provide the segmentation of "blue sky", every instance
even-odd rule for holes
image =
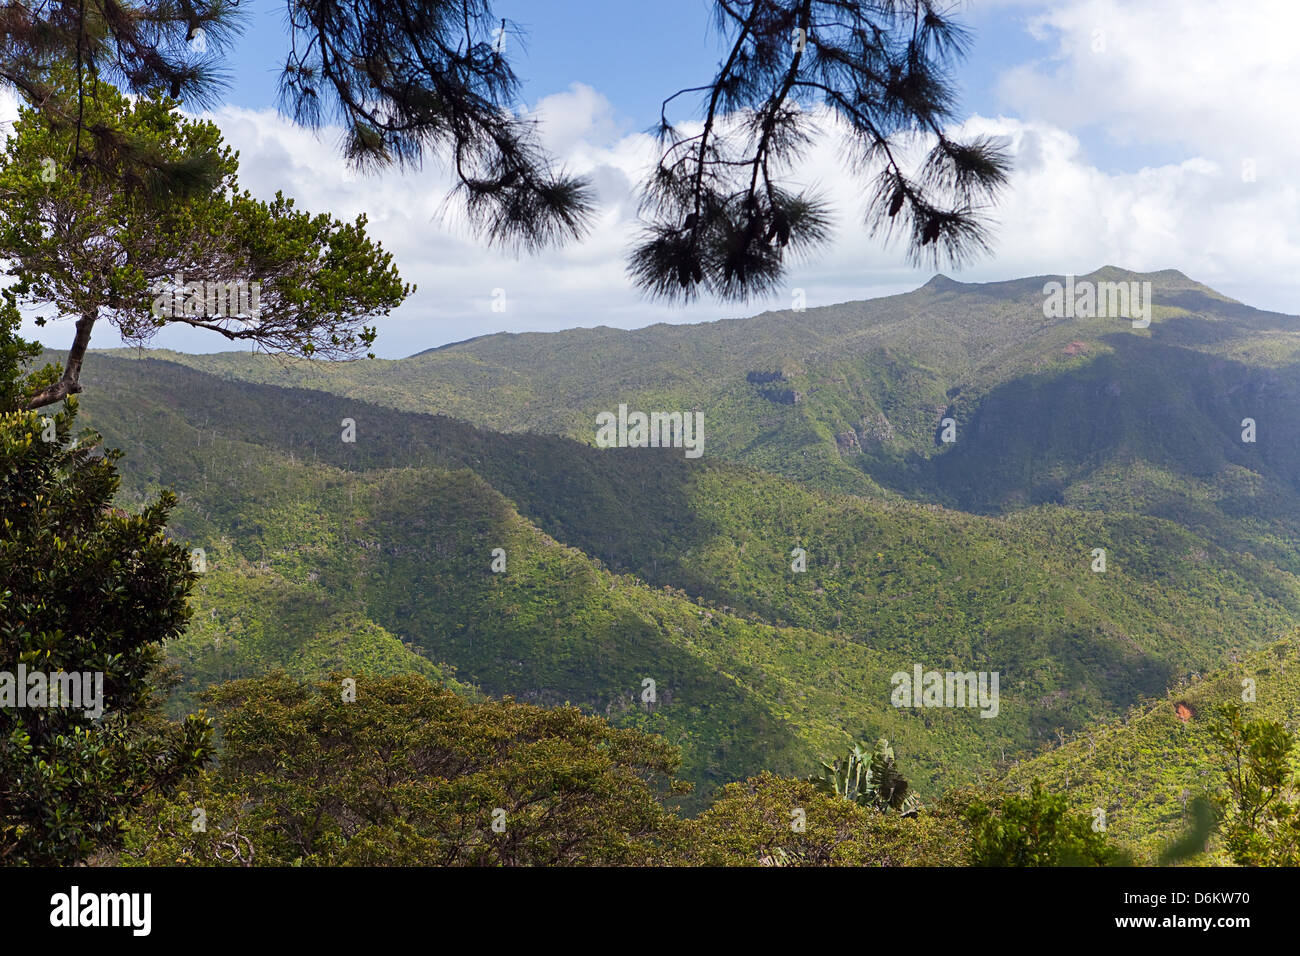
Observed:
[[[706,82],[724,50],[713,27],[709,0],[656,0],[652,4],[619,0],[512,0],[495,4],[494,11],[522,33],[523,41],[510,37],[510,57],[523,84],[522,97],[527,104],[566,90],[577,81],[600,91],[612,104],[623,132],[647,129],[657,120],[662,100],[678,88]],[[1053,37],[1033,38],[1026,26],[1035,4],[988,4],[975,0],[960,12],[961,21],[974,33],[975,43],[956,76],[964,111],[994,116],[1009,105],[998,93],[998,79],[1006,65],[1051,57],[1056,46]],[[282,0],[244,0],[249,27],[232,55],[228,102],[253,109],[275,106],[279,69],[288,48]],[[1108,139],[1099,128],[1078,131],[1090,158],[1105,169],[1118,169],[1165,160],[1169,151],[1152,147],[1127,148]]]
[[[1173,267],[1251,305],[1300,314],[1300,194],[1292,174],[1300,165],[1300,124],[1287,122],[1300,81],[1300,3],[1285,0],[970,0],[960,17],[974,32],[974,49],[955,77],[962,92],[957,135],[992,134],[1006,141],[1014,163],[1011,184],[994,211],[995,241],[992,254],[951,275],[963,281],[989,281],[1039,274],[1085,273],[1107,263],[1147,272]],[[419,171],[357,177],[346,170],[336,149],[337,130],[317,136],[296,128],[275,110],[277,76],[287,49],[283,0],[243,0],[249,28],[232,53],[228,95],[212,115],[241,156],[241,182],[263,198],[281,189],[304,207],[349,218],[362,213],[417,292],[380,324],[379,354],[393,358],[485,333],[606,325],[621,327],[739,317],[788,306],[799,291],[811,307],[905,291],[927,282],[933,270],[908,267],[901,249],[867,238],[861,224],[863,183],[839,163],[842,150],[830,135],[798,167],[799,184],[817,187],[838,207],[836,236],[818,257],[793,264],[786,287],[764,300],[741,304],[705,302],[681,309],[644,301],[626,281],[623,259],[637,227],[634,190],[653,150],[643,131],[656,120],[661,100],[676,89],[708,81],[721,55],[707,0],[499,0],[495,9],[527,35],[523,48],[512,36],[509,53],[523,82],[523,107],[540,117],[543,140],[568,168],[590,175],[597,187],[602,213],[588,240],[523,261],[486,248],[448,216],[442,202],[449,181],[435,163]],[[194,351],[223,350],[226,340],[195,330],[167,328],[152,344]],[[36,337],[56,346],[65,330],[57,325]],[[106,328],[95,335],[98,348],[119,344]],[[502,312],[492,307],[500,292],[509,306]]]

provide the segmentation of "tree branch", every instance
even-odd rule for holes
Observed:
[[[54,404],[82,391],[79,376],[90,340],[92,328],[99,316],[89,313],[76,322],[76,333],[72,347],[69,352],[63,375],[59,381],[43,389],[28,399],[25,407],[29,410]]]

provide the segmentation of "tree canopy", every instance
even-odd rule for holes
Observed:
[[[115,454],[97,454],[98,436],[88,432],[74,437],[75,400],[51,419],[30,411],[0,410],[0,661],[3,667],[0,714],[0,862],[53,865],[74,863],[117,839],[125,813],[148,794],[164,792],[202,765],[211,754],[211,726],[201,714],[173,724],[159,718],[155,676],[161,643],[181,633],[190,614],[186,599],[195,577],[187,551],[163,535],[174,496],[167,492],[137,515],[112,504],[118,485]],[[95,703],[54,694],[54,685],[87,674],[99,697]],[[0,381],[13,371],[0,366]]]
[[[967,837],[959,802],[947,801],[917,815],[882,814],[818,790],[813,783],[765,774],[721,788],[703,815],[685,820],[673,804],[688,786],[674,781],[681,754],[663,738],[566,707],[543,708],[510,700],[473,700],[417,676],[356,678],[350,692],[342,674],[311,686],[277,673],[220,685],[207,694],[224,743],[221,762],[172,794],[153,797],[135,816],[118,863],[249,866],[274,865],[917,865],[959,862]]]
[[[300,684],[281,673],[227,683],[208,696],[221,725],[224,747],[221,763],[174,797],[155,800],[141,817],[145,822],[128,843],[128,858],[156,864],[227,865],[550,865],[647,863],[657,842],[671,835],[675,820],[659,799],[674,789],[672,775],[681,757],[662,738],[612,726],[573,707],[541,708],[508,700],[473,702],[417,676],[355,679],[350,697],[344,676],[312,686]],[[203,810],[204,829],[192,827],[193,810]]]
[[[1108,843],[1104,829],[1096,827],[1092,818],[1073,808],[1065,795],[1046,791],[1039,780],[1034,780],[1027,795],[1010,794],[993,806],[975,800],[967,810],[967,816],[974,829],[970,851],[970,864],[977,866],[1092,866],[1115,865],[1123,861],[1123,854]]]
[[[102,320],[114,326],[127,341],[146,343],[164,324],[182,323],[269,350],[339,358],[366,352],[377,334],[367,322],[399,305],[412,289],[401,281],[390,255],[367,235],[365,215],[348,224],[326,214],[310,214],[279,193],[268,203],[239,190],[237,154],[224,145],[215,123],[184,118],[173,100],[141,98],[133,102],[103,82],[84,108],[90,136],[106,130],[121,134],[134,146],[120,151],[106,168],[65,169],[51,158],[67,156],[75,131],[50,122],[47,112],[24,108],[0,162],[0,253],[16,281],[4,293],[16,305],[52,306],[58,314],[76,317],[76,332],[62,376],[29,397],[29,407],[47,406],[81,390],[79,373],[95,324]],[[183,192],[168,191],[132,162],[139,148],[172,162],[173,178],[194,162],[194,173]],[[218,169],[215,185],[198,170]],[[71,97],[71,79],[66,76],[61,95]]]
[[[1227,849],[1236,863],[1243,866],[1300,866],[1300,803],[1296,799],[1297,781],[1290,762],[1296,741],[1281,721],[1263,719],[1247,720],[1239,703],[1232,702],[1217,707],[1212,718],[1211,735],[1219,749],[1225,791],[1218,794],[1215,802]]]

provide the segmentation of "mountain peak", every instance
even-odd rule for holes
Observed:
[[[925,284],[920,288],[938,292],[955,290],[965,286],[967,284],[952,279],[941,273],[937,273]]]
[[[1203,286],[1177,269],[1168,269],[1144,273],[1122,267],[1106,264],[1088,275],[1079,277],[1097,280],[1131,279],[1139,277],[1153,281],[1166,283],[1175,282],[1181,285],[1190,284]]]

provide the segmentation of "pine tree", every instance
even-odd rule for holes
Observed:
[[[956,96],[948,76],[968,46],[968,33],[931,1],[862,3],[833,0],[715,0],[716,26],[731,46],[727,58],[709,83],[679,91],[664,101],[658,132],[662,148],[660,161],[643,188],[642,211],[647,227],[629,262],[632,279],[651,297],[684,302],[704,292],[733,301],[772,291],[783,278],[788,256],[812,250],[830,237],[830,204],[807,189],[795,190],[785,179],[814,140],[820,107],[845,137],[847,166],[869,184],[867,222],[873,234],[905,234],[912,261],[958,263],[988,247],[982,208],[1005,182],[1008,166],[1002,150],[987,137],[961,143],[949,137],[944,125],[953,118]],[[685,94],[703,95],[702,126],[678,126],[668,117],[668,107]],[[919,164],[909,164],[906,154],[921,145],[927,151]]]

